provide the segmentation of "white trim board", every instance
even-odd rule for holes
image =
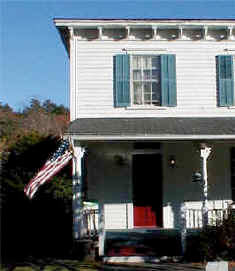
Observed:
[[[70,137],[73,139],[81,141],[126,141],[131,140],[129,141],[136,140],[187,140],[235,140],[235,134],[233,135],[181,135],[151,135],[141,136],[135,135],[131,136],[111,135],[104,135],[106,136],[98,135],[70,135],[69,134],[65,135],[66,138]]]

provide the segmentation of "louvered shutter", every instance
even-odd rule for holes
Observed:
[[[114,63],[113,72],[113,79],[114,87],[113,85],[114,93],[114,106],[117,107],[124,107],[129,105],[130,103],[130,56],[126,54],[124,55],[115,55],[114,58],[113,65]]]
[[[218,105],[221,106],[230,106],[234,105],[234,81],[233,60],[233,56],[229,55],[219,55],[221,56],[217,56],[217,71],[218,91]]]
[[[165,54],[160,56],[161,64],[161,105],[164,106],[176,106],[177,102],[176,95],[176,66],[175,55],[174,55]]]

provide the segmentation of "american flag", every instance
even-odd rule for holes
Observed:
[[[54,176],[72,159],[73,155],[72,150],[70,150],[70,147],[69,140],[63,140],[56,152],[52,155],[50,159],[48,159],[41,169],[39,171],[34,178],[31,179],[24,189],[24,192],[31,200],[38,189],[38,188],[46,182],[50,181],[50,179]]]

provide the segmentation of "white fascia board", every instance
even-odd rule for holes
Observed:
[[[86,135],[78,135],[66,134],[65,137],[70,137],[73,139],[81,141],[125,141],[140,140],[144,140],[148,141],[153,140],[235,140],[235,135],[166,135],[155,135],[137,136],[139,135],[133,136],[123,136],[119,135],[115,136],[115,135],[106,136]]]
[[[168,26],[172,25],[177,26],[182,26],[186,25],[190,26],[235,26],[235,20],[203,20],[197,19],[199,20],[181,19],[177,20],[173,19],[169,19],[143,20],[134,20],[116,19],[112,20],[112,19],[108,20],[96,19],[92,20],[86,19],[83,20],[79,19],[54,19],[54,22],[56,26],[72,27],[91,26],[111,25],[130,26],[147,25],[152,26],[156,25],[157,26]]]

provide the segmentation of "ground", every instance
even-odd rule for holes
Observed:
[[[0,268],[1,271],[113,271],[111,270],[118,271],[180,271],[205,271],[205,264],[201,263],[149,263],[145,263],[119,264],[103,264],[100,262],[93,262],[73,260],[64,260],[55,259],[33,260],[32,259],[22,263],[18,263],[5,265]],[[235,271],[235,262],[229,264],[229,271]]]
[[[0,270],[3,271],[96,271],[100,270],[101,263],[91,262],[87,262],[83,261],[83,262],[76,260],[68,260],[62,259],[64,260],[56,259],[48,259],[38,260],[30,259],[28,260],[27,260],[22,263],[6,264],[2,266]]]

